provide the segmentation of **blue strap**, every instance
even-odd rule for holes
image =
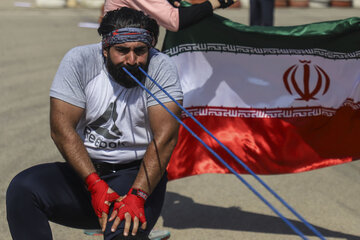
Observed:
[[[210,152],[227,168],[238,178],[257,196],[271,209],[296,233],[303,239],[307,239],[301,231],[297,228],[286,218],[273,206],[257,191],[229,165],[215,152],[198,136],[185,124],[174,114],[159,100],[138,80],[129,72],[123,66],[123,70],[131,77],[146,91],[163,107],[187,130]],[[288,204],[276,193],[262,180],[244,163],[233,153],[223,144],[211,133],[195,118],[165,90],[153,79],[140,67],[138,68],[157,86],[175,103],[193,120],[207,133],[222,147],[240,164],[271,193],[284,205],[297,217],[316,235],[321,239],[325,240],[321,233],[319,232],[310,224]]]

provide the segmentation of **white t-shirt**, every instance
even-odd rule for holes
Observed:
[[[85,111],[77,127],[77,132],[83,140],[90,157],[94,161],[117,163],[126,163],[136,160],[142,159],[148,146],[152,139],[152,135],[148,117],[147,107],[158,104],[158,102],[139,86],[128,89],[115,82],[107,72],[102,53],[101,44],[93,44],[74,48],[67,53],[63,59],[56,74],[50,90],[50,96],[64,101],[84,109]],[[176,100],[182,100],[183,96],[176,67],[168,56],[151,48],[148,70],[149,75]],[[147,77],[144,85],[163,103],[172,101]]]

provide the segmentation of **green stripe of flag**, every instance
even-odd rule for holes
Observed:
[[[260,49],[274,49],[311,50],[318,49],[328,51],[332,54],[337,53],[348,53],[339,58],[347,59],[348,58],[360,58],[360,18],[354,17],[341,20],[323,22],[294,26],[279,26],[273,27],[253,26],[249,26],[234,22],[218,15],[214,14],[214,16],[205,19],[199,23],[178,32],[173,32],[167,31],[162,50],[168,53],[172,48],[180,46],[197,46],[199,51],[217,51],[211,48],[212,45],[219,45],[236,46],[244,49],[248,48],[255,49],[262,54],[268,54]],[[189,51],[197,51],[196,48],[189,47]],[[288,54],[296,54],[296,51],[290,52]],[[220,51],[227,51],[225,47]],[[250,54],[257,54],[253,50]],[[274,54],[278,54],[275,50]]]

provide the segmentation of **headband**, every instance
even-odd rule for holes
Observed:
[[[102,40],[102,44],[103,48],[104,48],[117,44],[128,42],[142,42],[148,45],[148,46],[152,46],[153,39],[152,35],[148,30],[140,28],[120,28],[122,29],[117,29],[103,36]]]

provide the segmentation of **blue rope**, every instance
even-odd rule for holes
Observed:
[[[271,209],[290,227],[293,231],[299,235],[302,239],[306,240],[309,238],[306,238],[302,232],[297,228],[287,219],[274,207],[257,191],[243,178],[228,164],[215,152],[199,137],[184,123],[173,113],[158,99],[137,79],[124,67],[123,66],[123,70],[130,76],[145,90],[167,111],[187,130],[209,151],[238,178],[257,196]],[[175,102],[182,108],[183,108],[176,100],[172,100]],[[144,71],[139,67],[141,71],[145,72]]]
[[[324,236],[316,229],[309,223],[298,213],[284,200],[274,191],[259,177],[242,161],[230,150],[222,143],[210,132],[195,118],[180,104],[164,89],[153,79],[140,67],[139,68],[143,73],[145,75],[154,83],[174,102],[193,120],[207,133],[222,147],[240,164],[257,180],[272,194],[285,206],[300,220],[317,236],[321,239],[325,240]]]

